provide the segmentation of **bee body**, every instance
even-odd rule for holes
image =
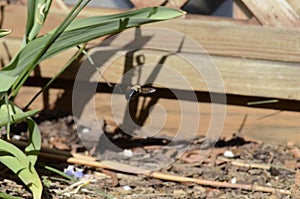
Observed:
[[[156,91],[154,88],[144,87],[143,87],[139,85],[134,85],[134,86],[130,88],[130,89],[125,95],[126,100],[130,101],[131,100],[140,95],[141,94],[148,94],[152,93]]]
[[[136,85],[132,87],[131,87],[129,91],[127,92],[125,96],[126,100],[128,100],[128,101],[134,98],[141,93],[141,87],[140,85]]]

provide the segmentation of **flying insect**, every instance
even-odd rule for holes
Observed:
[[[156,90],[156,89],[149,87],[144,87],[140,85],[134,85],[133,88],[132,86],[128,92],[126,92],[125,96],[126,100],[131,101],[129,100],[133,100],[133,99],[141,94],[150,94],[155,92]]]

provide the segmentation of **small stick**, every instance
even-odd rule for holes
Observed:
[[[233,188],[247,190],[254,191],[258,191],[274,193],[278,193],[287,195],[291,195],[291,192],[288,190],[272,188],[273,187],[266,187],[257,185],[239,184],[234,184],[226,182],[221,182],[208,180],[192,178],[179,176],[158,172],[153,172],[148,176],[152,177],[165,180],[168,180],[180,182],[191,182],[205,186],[217,187],[228,188]]]
[[[233,165],[236,166],[244,167],[255,168],[268,170],[272,168],[271,167],[278,169],[282,169],[295,173],[296,171],[292,169],[282,166],[269,164],[257,163],[252,162],[248,161],[244,161],[240,160],[230,159],[222,157],[218,157],[217,159],[222,161],[229,162]]]

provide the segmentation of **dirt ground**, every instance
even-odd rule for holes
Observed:
[[[156,172],[145,175],[134,174],[135,167],[131,167],[133,172],[115,169],[111,170],[83,165],[74,165],[77,171],[83,171],[85,177],[76,182],[67,179],[57,174],[45,169],[45,165],[64,171],[70,164],[58,159],[50,159],[41,156],[36,167],[44,186],[43,198],[150,198],[225,198],[269,198],[273,199],[280,198],[300,198],[299,192],[300,178],[300,149],[291,142],[286,145],[273,145],[256,141],[245,140],[242,136],[236,136],[229,140],[220,140],[205,159],[198,160],[200,144],[203,140],[199,138],[193,142],[191,149],[187,151],[173,162]],[[52,153],[51,148],[66,154],[71,151],[84,155],[88,155],[76,134],[76,129],[72,116],[58,118],[38,119],[43,138],[44,153]],[[0,191],[4,193],[22,198],[31,198],[31,194],[17,178],[14,174],[0,164]],[[161,143],[150,142],[151,144],[140,145],[127,149],[133,151],[133,156],[127,157],[128,162],[134,155],[138,151],[144,155],[150,154],[161,147]],[[13,129],[20,137],[19,141],[26,141],[26,133],[21,133],[25,126],[19,125]],[[170,174],[174,178],[167,177],[161,174]]]

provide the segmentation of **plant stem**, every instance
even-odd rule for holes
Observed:
[[[28,103],[24,108],[23,110],[26,111],[29,107],[41,93],[43,93],[50,85],[54,81],[71,65],[73,61],[75,61],[84,50],[86,46],[86,44],[84,44],[84,46],[80,48],[78,52],[72,57],[58,73],[53,77],[51,79],[45,86],[43,86],[41,90],[37,93],[35,95]]]
[[[10,114],[9,102],[7,93],[5,93],[5,100],[7,111],[7,122],[8,120],[7,125],[6,131],[7,137],[7,139],[10,140],[10,125],[11,121]]]
[[[55,41],[65,30],[75,18],[79,13],[90,1],[91,0],[86,0],[86,2],[82,3],[85,0],[79,0],[78,3],[77,3],[66,17],[62,23],[55,29],[52,35],[46,44],[33,60],[26,71],[25,69],[24,71],[18,78],[12,89],[12,97],[15,97],[19,90],[28,78],[31,72],[37,65],[41,59],[41,58],[44,54],[50,47]]]

